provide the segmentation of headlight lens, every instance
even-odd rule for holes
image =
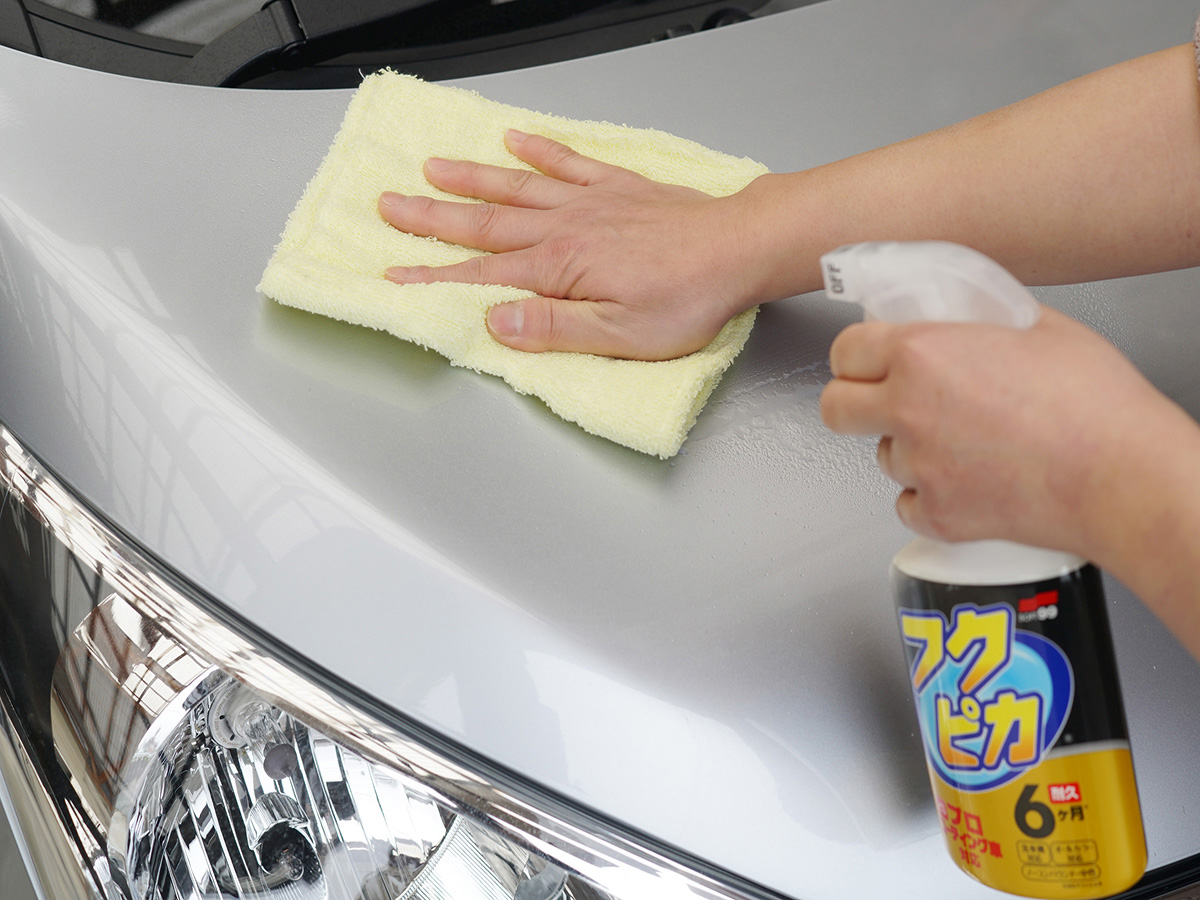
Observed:
[[[137,900],[197,900],[210,897],[375,900],[498,900],[515,897],[548,900],[566,890],[566,874],[522,847],[447,807],[418,782],[347,748],[305,724],[216,667],[200,665],[182,646],[115,594],[106,599],[73,636],[59,661],[54,683],[56,744],[86,745],[102,763],[109,804],[107,847],[111,877]]]
[[[744,900],[766,893],[733,877],[703,869],[681,856],[538,789],[365,699],[351,701],[325,677],[287,662],[287,649],[266,650],[267,638],[252,638],[217,605],[203,598],[81,506],[0,425],[0,490],[63,548],[74,571],[86,574],[94,607],[66,641],[52,678],[50,712],[56,766],[69,783],[68,800],[56,775],[57,819],[96,893],[103,900],[195,900],[213,898],[324,900]]]

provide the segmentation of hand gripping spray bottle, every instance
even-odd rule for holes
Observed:
[[[998,890],[1036,898],[1096,898],[1118,893],[1138,881],[1146,865],[1145,842],[1100,573],[1093,565],[1074,555],[994,540],[951,544],[918,537],[893,559],[892,582],[935,802],[949,854],[963,871]],[[917,320],[978,321],[1028,329],[1041,313],[1032,295],[1002,267],[980,253],[952,243],[863,243],[841,248],[821,257],[826,291],[829,297],[863,305],[868,317],[897,323]]]

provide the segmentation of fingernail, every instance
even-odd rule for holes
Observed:
[[[490,331],[498,337],[514,337],[519,336],[523,327],[523,310],[521,302],[509,302],[493,306],[489,311],[487,317],[487,324]]]
[[[528,136],[527,134],[515,129],[507,129],[506,136],[508,140],[514,143],[522,143]]]
[[[423,275],[426,271],[428,267],[392,267],[385,270],[385,277],[389,280],[398,283],[405,283],[421,281]]]
[[[397,193],[391,192],[384,192],[381,196],[381,203],[388,206],[396,206],[401,204],[405,201],[406,197]]]
[[[426,165],[429,170],[436,172],[441,172],[446,170],[452,165],[451,161],[441,158],[431,158],[426,161]]]

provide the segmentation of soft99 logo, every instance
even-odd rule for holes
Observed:
[[[1007,783],[1038,763],[1060,735],[1073,701],[1074,681],[1070,663],[1059,646],[1039,635],[1015,631],[1014,612],[1008,604],[962,604],[953,608],[951,618],[939,611],[900,610],[901,631],[905,642],[916,649],[910,672],[919,718],[931,765],[948,785],[967,791],[984,791]]]

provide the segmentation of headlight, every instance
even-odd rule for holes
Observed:
[[[51,679],[49,717],[54,759],[33,749],[13,763],[0,740],[0,769],[10,787],[25,780],[30,804],[46,806],[40,826],[21,821],[28,834],[55,822],[78,867],[74,873],[46,872],[70,853],[30,850],[44,884],[86,885],[88,894],[108,900],[195,900],[215,898],[306,900],[732,900],[765,895],[737,878],[708,870],[488,764],[366,699],[351,701],[323,675],[285,662],[286,650],[265,651],[266,639],[257,639],[82,507],[0,426],[0,482],[11,515],[23,516],[22,536],[39,527],[58,547],[62,568],[87,587],[90,611],[65,639]],[[4,733],[17,751],[22,750],[13,704],[0,696]]]
[[[59,660],[53,687],[54,742],[77,783],[91,785],[86,801],[94,822],[106,830],[106,855],[111,881],[137,900],[194,900],[211,897],[376,900],[501,900],[549,900],[564,893],[566,874],[525,848],[455,810],[455,803],[413,778],[340,744],[214,666],[208,665],[121,597],[109,596],[74,634]]]

